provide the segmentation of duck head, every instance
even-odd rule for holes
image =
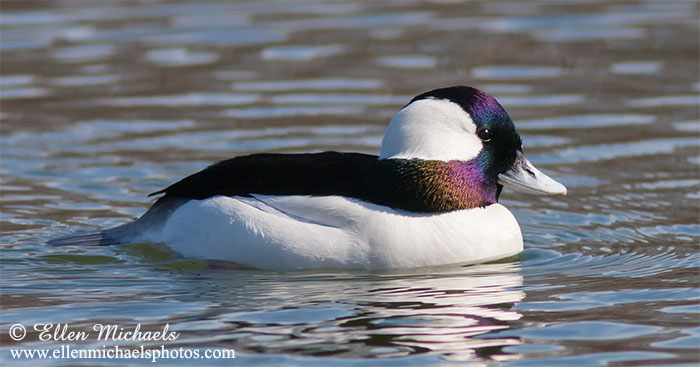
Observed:
[[[432,90],[417,96],[394,116],[383,137],[380,159],[398,159],[447,162],[452,165],[463,165],[457,170],[474,181],[473,177],[478,177],[482,191],[492,193],[496,201],[504,185],[523,191],[545,195],[566,194],[567,190],[563,185],[541,172],[530,163],[522,151],[522,142],[509,115],[493,97],[478,89],[464,86],[458,86]]]

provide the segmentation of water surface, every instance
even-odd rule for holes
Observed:
[[[2,365],[95,365],[150,364],[150,360],[9,360],[10,348],[56,348],[60,342],[39,342],[33,334],[18,343],[7,336],[11,324],[66,323],[79,330],[99,322],[159,328],[166,324],[182,334],[169,348],[234,348],[237,360],[207,360],[206,365],[416,366],[421,365],[516,366],[695,366],[700,360],[700,302],[698,245],[700,238],[700,101],[698,3],[690,1],[462,2],[141,2],[3,1],[0,17],[0,124],[2,282],[0,332]],[[387,121],[413,96],[430,89],[456,84],[474,85],[496,96],[514,118],[531,161],[570,188],[566,197],[538,197],[506,190],[501,199],[522,225],[526,250],[517,257],[492,264],[378,272],[317,271],[284,273],[241,268],[231,264],[184,259],[162,246],[135,245],[95,248],[52,248],[44,241],[62,234],[122,224],[143,213],[151,201],[145,196],[217,160],[248,153],[338,150],[377,153]],[[179,359],[159,363],[189,365],[199,361]],[[94,340],[74,346],[100,347]]]

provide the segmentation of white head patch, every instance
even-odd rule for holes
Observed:
[[[379,158],[384,159],[396,158],[409,159],[414,158],[430,160],[452,161],[450,160],[468,161],[477,156],[483,147],[482,142],[476,134],[476,127],[470,115],[466,112],[456,103],[442,99],[421,99],[410,104],[398,112],[391,121],[385,133]]]

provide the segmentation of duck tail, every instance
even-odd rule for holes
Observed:
[[[124,225],[104,230],[81,233],[70,235],[49,240],[47,243],[54,246],[96,246],[117,245],[127,243],[125,240],[126,235],[129,231],[129,227],[133,224],[133,222]]]
[[[153,232],[157,233],[163,225],[165,220],[176,209],[188,200],[179,198],[171,198],[166,195],[157,200],[155,204],[141,217],[131,222],[115,227],[103,230],[75,234],[49,240],[47,243],[54,246],[96,246],[117,245],[138,242],[153,242]]]

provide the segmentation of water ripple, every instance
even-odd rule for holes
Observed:
[[[376,60],[379,65],[403,69],[415,69],[432,68],[437,65],[437,58],[427,55],[392,55],[390,56],[384,56],[380,57]]]
[[[267,48],[261,51],[261,59],[266,60],[293,61],[307,61],[318,58],[332,56],[339,54],[343,51],[343,47],[340,45],[291,45],[287,46],[279,46]]]
[[[104,99],[98,99],[90,102],[100,105],[107,105],[128,107],[135,106],[167,106],[171,107],[206,106],[225,106],[250,104],[258,101],[261,96],[254,94],[244,94],[220,92],[219,93],[201,92],[190,92],[190,93],[174,95],[150,96],[119,97]]]
[[[680,258],[675,254],[671,252],[660,253],[652,255],[630,252],[595,256],[579,254],[568,254],[564,255],[552,250],[533,250],[524,251],[521,256],[527,266],[526,271],[531,274],[550,274],[554,272],[567,274],[569,276],[642,278],[657,275],[673,271],[678,268],[690,268],[698,266],[700,259],[700,255],[696,254]]]
[[[656,139],[614,144],[607,144],[603,146],[594,145],[568,148],[563,149],[546,154],[534,154],[532,160],[538,162],[550,164],[553,163],[566,163],[600,161],[621,158],[645,156],[650,155],[669,154],[680,148],[699,146],[700,144],[697,139],[691,138],[668,138],[666,139]]]
[[[645,98],[629,100],[627,103],[629,106],[636,107],[643,107],[648,108],[650,107],[688,105],[689,106],[700,105],[700,95],[675,95],[673,96],[665,96]]]
[[[218,57],[216,54],[208,52],[194,52],[184,48],[163,48],[159,49],[149,50],[145,56],[146,60],[164,66],[186,66],[208,64],[217,61]]]
[[[231,85],[234,90],[262,92],[260,91],[287,91],[310,90],[354,90],[377,89],[383,85],[380,80],[366,79],[340,78],[324,78],[322,79],[292,80],[280,80],[270,81],[264,80],[240,82],[236,82]]]
[[[473,69],[472,74],[475,78],[482,79],[527,79],[538,78],[555,77],[559,76],[564,72],[561,68],[550,66],[515,65],[502,65],[498,66],[484,66]]]
[[[532,120],[521,120],[517,121],[517,127],[524,130],[531,129],[575,129],[597,127],[607,127],[631,125],[644,125],[653,123],[656,119],[654,115],[634,114],[591,114],[585,115],[564,116],[551,118]]]

